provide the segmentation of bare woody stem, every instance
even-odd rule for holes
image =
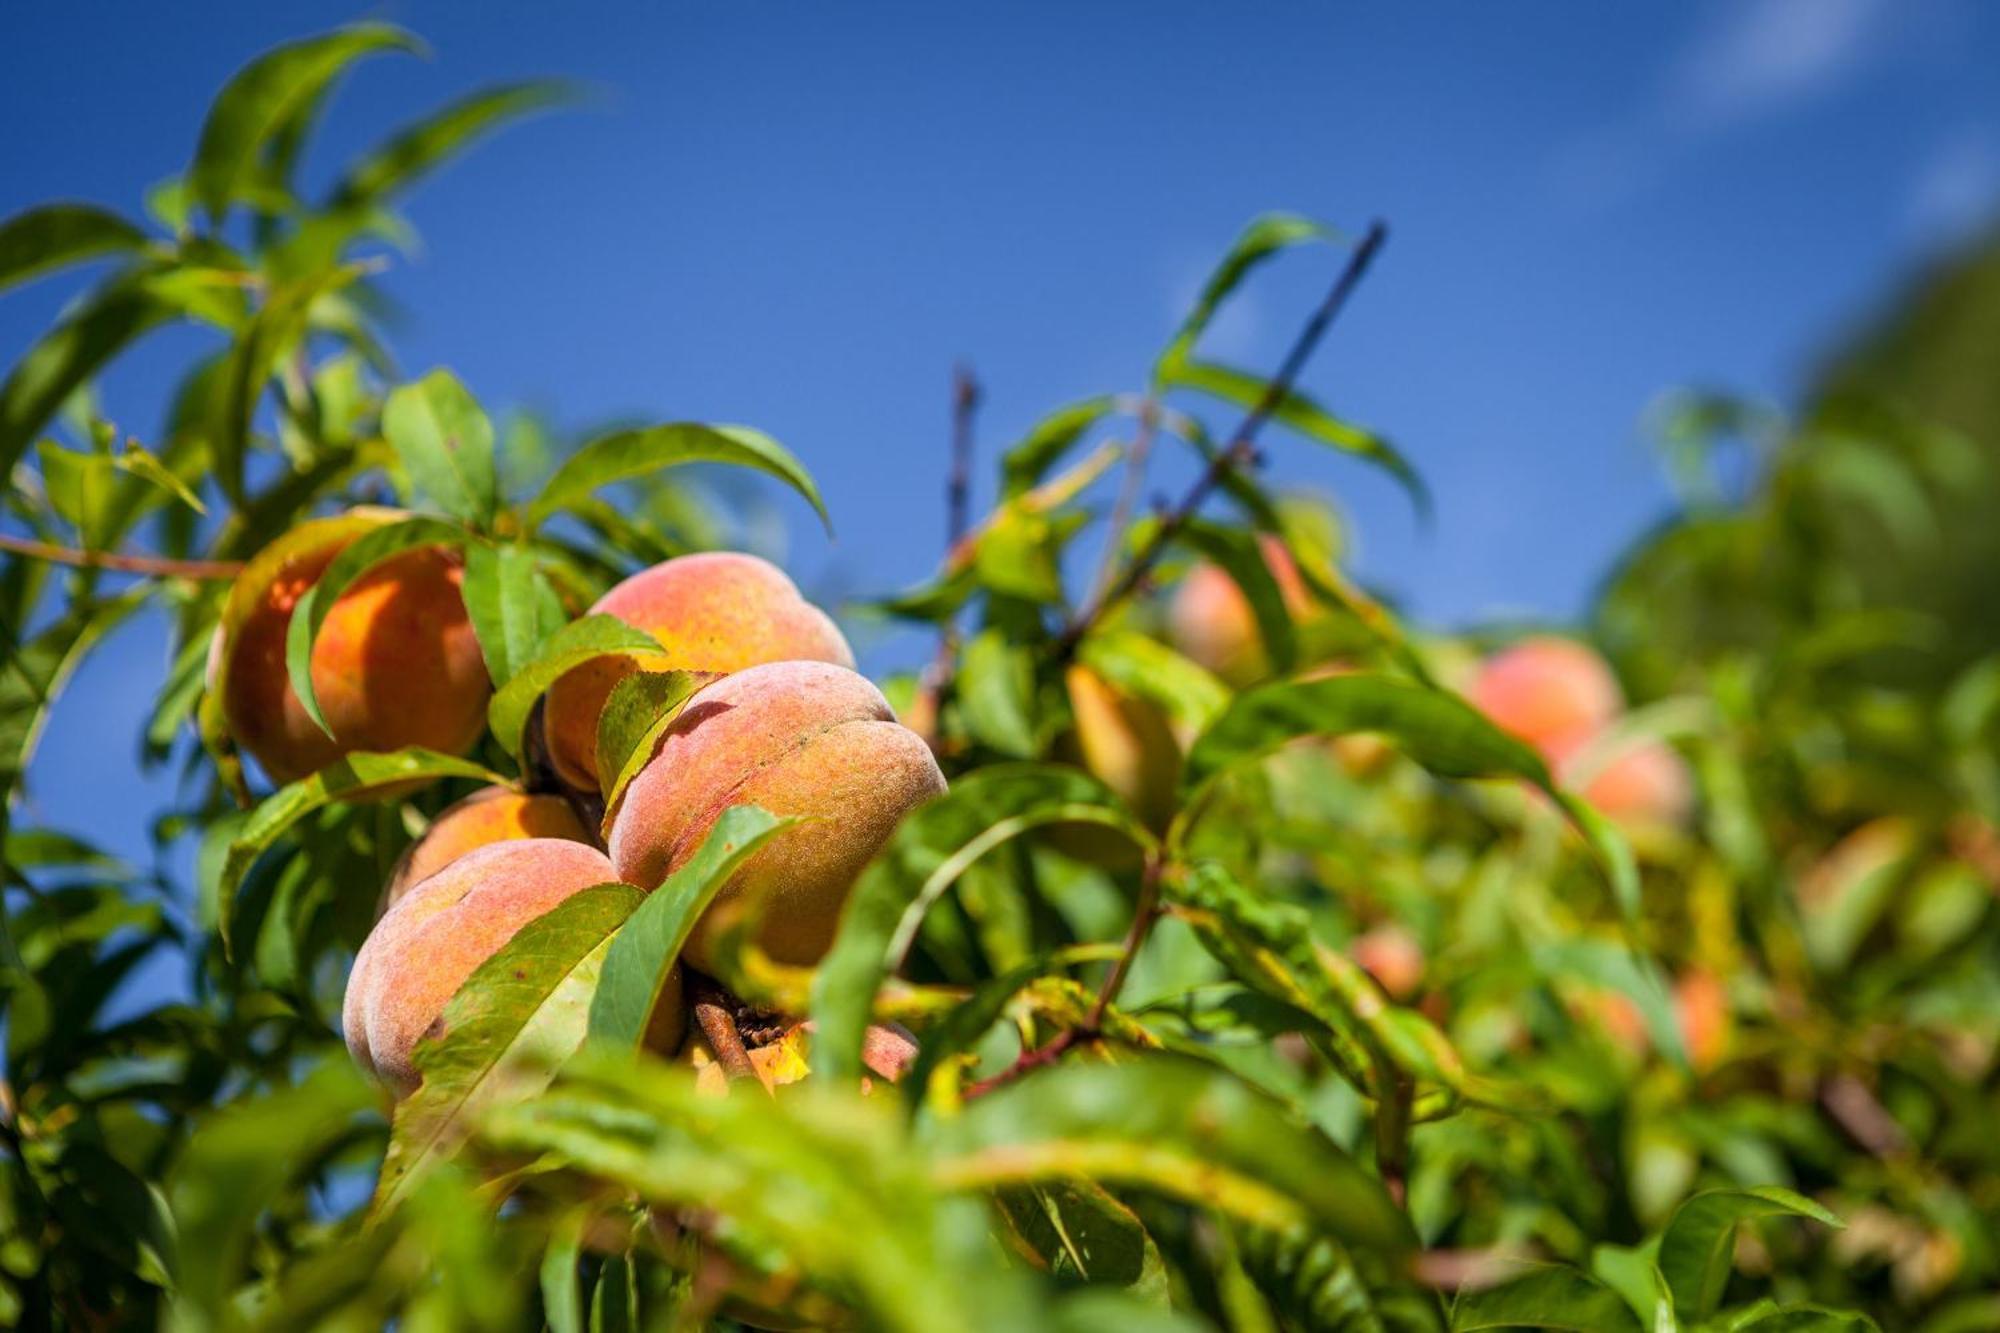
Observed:
[[[729,1081],[755,1077],[755,1069],[744,1044],[726,995],[719,985],[702,976],[689,972],[688,981],[693,1017]]]
[[[1255,460],[1255,439],[1264,424],[1284,402],[1303,367],[1367,271],[1387,237],[1386,225],[1378,221],[1370,226],[1320,305],[1305,324],[1262,396],[1175,507],[1166,513],[1123,572],[1104,592],[1091,598],[1070,622],[1058,640],[1058,651],[1066,656],[1103,615],[1141,587],[1168,545],[1188,525],[1210,494],[1232,471],[1250,466]]]
[[[1134,960],[1161,914],[1158,889],[1164,864],[1156,857],[1148,857],[1130,928],[1111,973],[1106,977],[1084,1022],[1066,1028],[1043,1046],[1023,1052],[1011,1065],[987,1078],[969,1085],[963,1093],[965,1100],[974,1100],[1040,1067],[1054,1064],[1062,1055],[1080,1043],[1095,1038],[1101,1031],[1106,1013],[1122,989]]]
[[[1160,410],[1157,392],[1149,392],[1140,405],[1137,426],[1119,491],[1108,519],[1102,555],[1088,591],[1090,599],[1100,598],[1109,588],[1123,536],[1143,487],[1151,450],[1156,437]]]
[[[950,559],[969,531],[971,475],[975,451],[974,425],[983,390],[967,365],[954,366],[952,385],[951,463],[946,483],[946,559]],[[936,653],[919,678],[919,711],[933,719],[930,740],[934,749],[938,745],[936,719],[941,700],[950,685],[959,644],[955,620],[947,620],[942,627]]]
[[[101,569],[148,576],[222,581],[235,579],[243,568],[243,562],[192,560],[70,548],[0,533],[0,549],[26,557],[81,568]]]

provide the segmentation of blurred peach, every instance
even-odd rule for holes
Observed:
[[[1409,931],[1395,924],[1385,924],[1373,928],[1355,938],[1349,945],[1349,953],[1358,964],[1369,973],[1390,997],[1398,1001],[1406,1000],[1417,991],[1424,979],[1425,955],[1421,945]]]
[[[1553,758],[1574,750],[1607,725],[1622,708],[1622,693],[1607,664],[1593,649],[1574,641],[1553,636],[1527,638],[1487,658],[1475,676],[1470,693],[1471,701],[1499,727]]]
[[[1271,666],[1250,602],[1233,579],[1218,566],[1204,562],[1192,568],[1177,589],[1168,614],[1169,636],[1178,651],[1231,684],[1244,687],[1268,675]],[[1270,534],[1260,534],[1259,541],[1266,564],[1278,585],[1286,607],[1295,620],[1305,618],[1313,608],[1312,599],[1295,561],[1281,540]]]

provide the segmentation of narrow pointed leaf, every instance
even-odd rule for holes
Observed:
[[[809,502],[830,532],[831,526],[823,501],[809,473],[790,452],[771,437],[745,426],[672,423],[644,429],[619,432],[588,443],[559,467],[529,511],[531,520],[540,520],[584,498],[601,487],[677,466],[695,463],[733,464],[765,473],[787,483]]]
[[[1495,1287],[1461,1293],[1452,1309],[1451,1327],[1454,1333],[1494,1329],[1534,1329],[1573,1330],[1577,1333],[1642,1333],[1642,1326],[1617,1293],[1572,1266],[1535,1264],[1526,1274]]]
[[[1011,499],[1033,488],[1061,456],[1103,419],[1117,409],[1120,399],[1115,395],[1102,395],[1066,405],[1041,420],[1003,456],[1003,498]]]
[[[28,209],[0,222],[0,290],[68,266],[108,254],[137,251],[147,242],[146,233],[124,218],[96,206],[79,203],[54,203]]]
[[[180,312],[142,284],[119,283],[93,296],[62,321],[16,361],[0,390],[0,477],[9,476],[25,449],[71,394],[128,344],[172,319]]]
[[[1160,357],[1155,370],[1156,379],[1163,379],[1169,371],[1186,360],[1222,304],[1253,269],[1282,250],[1300,244],[1334,241],[1338,234],[1326,225],[1298,215],[1275,213],[1258,216],[1242,232],[1209,277],[1190,312]]]
[[[596,752],[605,811],[606,831],[617,812],[625,788],[652,757],[664,732],[678,718],[682,705],[701,688],[718,677],[716,672],[641,671],[617,682],[598,719]]]
[[[1715,1189],[1694,1195],[1679,1206],[1662,1233],[1658,1254],[1658,1266],[1671,1292],[1675,1313],[1685,1321],[1704,1319],[1716,1310],[1733,1265],[1735,1232],[1741,1222],[1773,1216],[1798,1216],[1838,1228],[1843,1225],[1837,1216],[1805,1196],[1777,1187]]]
[[[598,656],[660,652],[657,640],[610,615],[593,614],[572,622],[547,639],[533,659],[520,667],[488,705],[489,728],[508,754],[519,758],[526,722],[536,702],[561,676],[577,666]]]
[[[496,953],[479,966],[446,1004],[438,1032],[420,1041],[412,1055],[423,1082],[398,1108],[376,1192],[376,1210],[386,1212],[400,1204],[428,1167],[458,1147],[478,1110],[492,1099],[533,1096],[583,1040],[594,993],[615,934],[645,899],[638,888],[611,882],[580,891],[524,926]]]
[[[564,623],[562,607],[531,549],[517,544],[474,541],[465,547],[466,568],[461,592],[494,687],[503,687]]]
[[[638,1047],[648,1029],[655,1006],[689,934],[713,898],[751,855],[796,819],[781,819],[755,806],[735,806],[723,812],[692,857],[648,895],[612,940],[588,1014],[589,1040],[630,1049]]]
[[[333,192],[329,208],[348,209],[368,204],[406,188],[479,137],[514,119],[577,99],[577,91],[562,83],[538,80],[485,89],[457,101],[421,121],[404,128],[356,163],[344,176]]]
[[[287,44],[259,56],[230,79],[209,109],[188,178],[192,191],[213,219],[219,221],[240,188],[252,181],[264,148],[305,107],[311,105],[349,64],[362,56],[392,50],[415,51],[418,43],[403,31],[383,24],[362,24]]]
[[[435,370],[418,382],[401,386],[391,393],[383,410],[383,433],[410,476],[418,493],[435,501],[446,513],[468,524],[483,526],[491,522],[499,502],[492,425],[474,398],[449,371]]]

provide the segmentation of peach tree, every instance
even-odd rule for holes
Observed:
[[[109,262],[0,383],[0,458],[13,477],[0,544],[0,772],[6,784],[6,1096],[0,1117],[0,1316],[17,1325],[537,1327],[1858,1329],[1911,1318],[1976,1319],[1994,1278],[1993,1078],[1994,673],[1980,660],[1946,683],[1856,668],[1884,620],[1807,538],[1894,475],[1924,504],[1938,455],[1907,420],[1829,409],[1775,440],[1756,495],[1700,505],[1638,550],[1605,591],[1595,637],[1416,629],[1351,576],[1333,507],[1271,488],[1265,451],[1330,448],[1426,494],[1402,452],[1308,396],[1298,378],[1387,239],[1276,213],[1248,225],[1134,387],[1058,408],[998,455],[994,505],[972,513],[977,387],[961,376],[947,461],[950,539],[934,572],[862,609],[934,632],[929,664],[876,685],[859,675],[842,628],[741,540],[715,470],[743,469],[829,519],[802,457],[752,427],[676,420],[559,442],[524,417],[500,424],[449,370],[402,371],[379,322],[404,191],[478,135],[563,96],[541,83],[480,92],[401,132],[308,198],[297,168],[345,68],[413,45],[400,30],[363,25],[281,46],[242,69],[213,102],[186,171],[149,195],[150,226],[89,205],[47,204],[0,222],[0,285]],[[78,661],[145,607],[169,617],[174,648],[139,753],[177,792],[151,828],[167,871],[140,871],[28,813],[33,743]],[[1329,284],[1284,362],[1266,375],[1208,357],[1203,333],[1225,300],[1276,260]],[[89,388],[103,368],[170,324],[210,335],[149,428],[123,432]],[[1743,406],[1703,398],[1666,423],[1683,460],[1752,420]],[[1182,496],[1143,507],[1150,470],[1178,450],[1195,476]],[[168,959],[186,992],[163,1000],[132,981]],[[1746,551],[1785,568],[1770,586],[1740,568]]]

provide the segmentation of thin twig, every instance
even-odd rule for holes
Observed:
[[[688,979],[692,1013],[718,1063],[729,1081],[755,1077],[755,1069],[743,1042],[730,1006],[719,985],[705,977],[689,972]]]
[[[1301,331],[1259,401],[1236,428],[1226,446],[1218,452],[1175,507],[1167,512],[1117,580],[1101,595],[1092,597],[1077,613],[1058,640],[1058,651],[1066,656],[1107,611],[1131,595],[1145,582],[1164,550],[1189,522],[1212,491],[1234,470],[1248,466],[1255,461],[1255,437],[1282,403],[1316,346],[1364,275],[1387,237],[1387,226],[1379,221],[1371,225],[1326,296]]]
[[[974,425],[983,390],[969,367],[962,362],[954,367],[952,385],[951,462],[946,483],[946,559],[951,560],[969,532],[971,476],[975,453]],[[935,751],[940,743],[938,720],[942,699],[951,682],[959,646],[955,616],[944,622],[935,654],[920,676],[915,714],[929,719],[926,738]]]
[[[1157,434],[1160,406],[1156,393],[1149,393],[1140,404],[1137,427],[1126,461],[1125,473],[1108,519],[1106,535],[1098,566],[1089,586],[1087,599],[1100,598],[1107,590],[1116,567],[1118,553],[1124,534],[1143,488],[1150,454]]]
[[[0,549],[27,557],[82,568],[93,568],[158,577],[174,577],[204,580],[233,580],[244,568],[243,562],[192,560],[70,548],[0,533]]]
[[[1040,1067],[1051,1065],[1076,1045],[1100,1036],[1106,1013],[1122,989],[1133,962],[1160,916],[1159,883],[1163,867],[1158,857],[1147,858],[1132,923],[1111,973],[1106,977],[1084,1022],[1066,1028],[1043,1046],[1024,1051],[1011,1065],[965,1088],[964,1100],[974,1100]]]

